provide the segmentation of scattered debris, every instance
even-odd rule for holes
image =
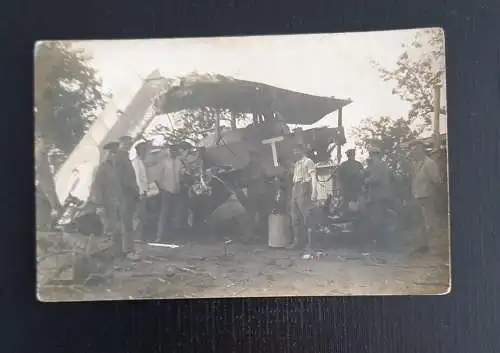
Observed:
[[[57,283],[61,280],[67,284],[83,284],[94,274],[97,276],[104,274],[107,270],[109,266],[108,255],[110,249],[110,245],[107,239],[99,238],[77,234],[61,232],[39,232],[37,235],[38,252],[37,250],[38,276],[38,285]]]
[[[175,269],[171,266],[167,267],[167,268],[165,273],[167,277],[173,277],[175,274]]]
[[[181,247],[180,245],[172,244],[157,243],[153,243],[152,242],[148,243],[149,246],[160,247],[173,248],[177,248]]]
[[[253,249],[249,246],[239,245],[229,250],[234,241],[222,241],[217,244],[191,246],[183,245],[182,249],[170,250],[163,247],[153,247],[145,246],[141,253],[142,261],[133,264],[129,261],[115,261],[121,268],[115,271],[105,265],[101,272],[94,268],[87,269],[85,261],[79,263],[82,280],[80,286],[76,287],[73,281],[59,282],[61,286],[42,284],[42,298],[65,300],[96,300],[104,298],[142,299],[153,298],[191,298],[228,296],[233,297],[241,296],[296,295],[307,293],[318,293],[315,295],[344,295],[349,292],[353,295],[372,293],[396,293],[440,291],[447,286],[445,277],[449,274],[448,268],[441,269],[433,259],[410,260],[406,257],[391,257],[384,253],[361,253],[353,251],[331,250],[328,254],[322,250],[312,250],[304,255],[308,260],[321,259],[320,261],[302,261],[296,252],[280,251],[264,249]],[[234,256],[231,262],[222,258],[221,250],[227,249],[227,256]],[[381,261],[375,261],[374,254],[390,262],[386,265],[380,265]],[[355,257],[357,261],[345,261]],[[405,271],[401,270],[403,264]]]
[[[224,251],[223,255],[226,259],[229,255],[229,247],[232,242],[232,240],[226,240],[224,243]]]
[[[314,259],[317,260],[322,257],[326,256],[327,254],[321,251],[308,251],[301,256],[302,259],[306,260],[310,260]]]
[[[196,275],[207,276],[211,278],[211,279],[215,279],[217,278],[210,273],[202,272],[198,272],[191,269],[190,268],[182,267],[183,268],[178,268],[178,270],[189,273]]]
[[[291,267],[294,265],[294,261],[292,259],[288,258],[282,258],[278,259],[271,261],[271,265],[277,266],[278,267],[284,269]]]

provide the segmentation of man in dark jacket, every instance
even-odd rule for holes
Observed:
[[[110,152],[105,161],[99,167],[95,178],[93,190],[93,199],[97,206],[99,214],[103,214],[106,221],[106,227],[112,238],[115,256],[120,256],[124,255],[131,260],[136,260],[138,256],[134,253],[133,240],[133,225],[132,221],[135,204],[138,196],[138,188],[135,179],[135,173],[128,157],[128,152],[124,153],[127,143],[120,144],[112,142],[103,147]]]
[[[267,225],[270,212],[272,197],[270,200],[271,190],[267,183],[268,176],[265,169],[262,165],[261,156],[259,152],[253,150],[249,152],[250,160],[248,164],[243,168],[242,173],[244,179],[244,183],[247,188],[247,215],[250,227],[245,230],[248,237],[260,236],[267,233]]]
[[[119,149],[116,155],[116,170],[120,181],[121,191],[121,200],[120,204],[122,220],[123,238],[123,248],[128,258],[133,260],[137,259],[134,248],[134,232],[133,221],[140,194],[139,188],[137,182],[135,170],[129,156],[129,153],[133,143],[132,137],[124,136],[119,138]]]
[[[355,159],[355,149],[350,149],[345,152],[348,160],[342,163],[339,168],[339,180],[341,184],[342,189],[343,203],[343,208],[346,209],[350,202],[356,202],[358,201],[363,189],[364,175],[364,170],[363,166],[360,162]]]
[[[115,166],[116,159],[116,155],[119,146],[118,142],[110,142],[103,147],[103,150],[109,152],[106,158],[97,169],[92,189],[91,198],[95,204],[97,213],[101,218],[105,231],[112,239],[114,256],[123,256],[123,246],[120,209],[121,191],[119,179]]]

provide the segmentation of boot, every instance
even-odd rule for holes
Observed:
[[[300,230],[298,227],[294,227],[292,233],[292,243],[287,246],[286,248],[290,250],[293,250],[298,248],[300,244]]]

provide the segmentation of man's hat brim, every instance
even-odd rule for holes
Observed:
[[[133,141],[133,138],[130,136],[122,136],[117,140],[120,142],[129,142]]]
[[[149,146],[150,145],[149,143],[145,141],[140,141],[142,142],[137,143],[134,148],[136,149],[145,148]]]
[[[373,147],[371,148],[369,148],[368,151],[370,153],[376,153],[380,154],[381,152],[381,150],[377,148]]]
[[[110,142],[106,144],[103,147],[104,150],[110,150],[117,149],[119,147],[119,143],[117,142]]]
[[[408,146],[411,147],[417,146],[420,145],[424,146],[425,145],[423,141],[419,140],[415,140],[408,142]]]

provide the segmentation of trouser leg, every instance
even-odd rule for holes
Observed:
[[[173,210],[175,206],[174,203],[175,201],[173,197],[172,198],[173,194],[166,191],[162,191],[161,210],[159,220],[158,231],[157,236],[157,240],[160,241],[166,240],[166,239],[172,228],[173,214]]]
[[[118,204],[110,204],[105,206],[105,216],[107,224],[107,230],[112,242],[112,253],[115,258],[123,256],[123,237],[121,223],[120,210]]]
[[[176,202],[175,200],[176,206],[177,204],[176,210],[178,221],[178,226],[179,230],[184,231],[188,228],[188,194],[187,190],[183,190],[178,194],[176,196]]]
[[[432,237],[436,233],[438,223],[437,218],[437,211],[436,206],[434,201],[430,196],[425,198],[420,198],[419,201],[422,217],[424,225],[423,230],[423,239],[422,246],[428,247],[431,245]]]
[[[311,208],[311,194],[310,185],[305,183],[295,184],[292,191],[291,215],[292,221],[293,240],[292,245],[294,247],[299,246],[303,244],[306,237],[306,223],[309,212]]]
[[[160,241],[164,239],[166,231],[165,229],[166,225],[166,216],[168,212],[168,197],[165,191],[160,191],[160,211],[158,219],[157,236],[157,241]]]
[[[298,196],[292,193],[292,196],[290,208],[290,212],[292,227],[292,242],[290,247],[297,247],[304,231],[303,226],[303,217],[300,210]]]
[[[125,200],[120,203],[121,219],[122,228],[123,236],[123,249],[125,253],[134,252],[134,246],[133,239],[134,237],[133,220],[135,208],[135,202],[129,200]]]
[[[137,217],[138,222],[135,231],[135,239],[141,241],[145,240],[145,231],[147,219],[147,200],[148,199],[144,198],[137,203],[137,207],[136,211]]]
[[[262,229],[259,229],[260,217],[261,217],[259,208],[263,205],[259,204],[260,200],[259,196],[250,194],[248,198],[248,202],[246,210],[246,224],[247,228],[245,231],[245,236],[252,237],[256,236],[260,231]]]
[[[105,236],[109,236],[111,232],[107,215],[102,213],[99,213],[98,215],[102,224],[103,228],[103,235]]]
[[[258,218],[259,222],[258,224],[260,231],[267,235],[269,231],[269,217],[271,213],[272,207],[272,199],[270,198],[268,194],[263,194],[260,199],[262,200],[262,205],[258,209]]]
[[[366,245],[370,244],[374,242],[378,243],[379,245],[383,245],[386,239],[387,231],[387,216],[388,218],[387,206],[385,202],[381,200],[371,200],[367,205],[366,213],[367,219],[366,229],[364,229]]]

